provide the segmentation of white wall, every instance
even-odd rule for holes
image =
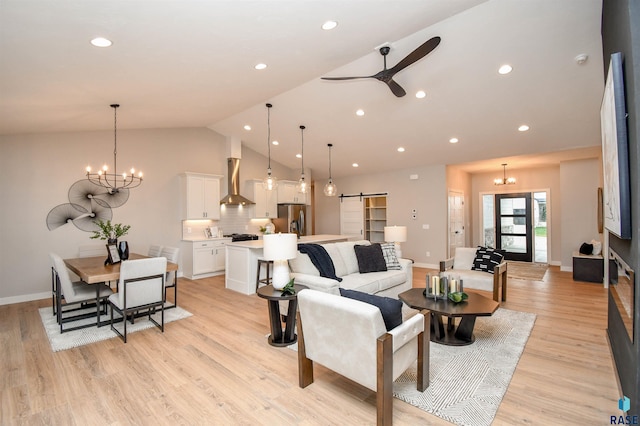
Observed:
[[[583,242],[590,242],[593,238],[602,242],[602,234],[598,234],[597,223],[597,188],[601,186],[600,159],[589,159],[591,160],[570,161],[561,163],[560,170],[560,185],[562,193],[561,204],[563,219],[561,227],[561,257],[563,270],[572,270],[572,251],[577,251]]]
[[[10,303],[46,296],[50,288],[50,269],[48,253],[53,251],[65,258],[76,257],[78,245],[96,243],[100,241],[88,239],[91,234],[80,230],[70,223],[49,232],[46,223],[47,214],[54,207],[68,202],[68,190],[73,183],[84,178],[85,168],[90,163],[95,169],[106,161],[112,168],[113,156],[113,131],[20,135],[4,135],[0,139],[0,303]],[[119,170],[127,170],[133,165],[144,172],[144,181],[140,187],[133,189],[126,204],[113,210],[113,221],[131,224],[131,230],[125,238],[134,252],[146,253],[150,244],[179,246],[182,235],[180,211],[179,174],[187,171],[225,175],[221,187],[221,196],[226,194],[226,142],[224,137],[206,128],[178,129],[118,130],[118,158]],[[266,171],[266,157],[247,149],[243,149],[241,180],[262,176]],[[279,178],[298,179],[294,172],[272,161],[274,172]]]
[[[414,260],[417,266],[437,267],[439,261],[444,259],[446,254],[447,206],[446,171],[444,165],[436,165],[371,175],[357,176],[346,178],[333,178],[340,194],[351,194],[388,192],[387,207],[387,223],[391,225],[402,225],[408,227],[408,241],[402,244],[403,256]],[[338,234],[340,230],[339,197],[326,197],[323,193],[325,181],[315,181],[316,233]],[[417,211],[417,219],[412,221],[411,216],[414,207]],[[408,177],[414,174],[418,176],[418,180],[412,180]],[[422,224],[428,224],[430,229],[424,230]],[[430,257],[426,256],[426,251],[430,252]]]

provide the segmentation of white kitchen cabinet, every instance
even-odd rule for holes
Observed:
[[[262,180],[251,180],[246,182],[248,198],[254,201],[256,203],[253,207],[253,218],[277,218],[277,191],[272,190],[268,191],[263,187]]]
[[[221,274],[225,270],[226,244],[231,239],[219,239],[203,241],[184,241],[183,269],[183,273],[186,278],[195,279]]]
[[[306,204],[307,197],[306,196],[307,194],[297,192],[296,188],[298,181],[279,181],[277,189],[277,204],[290,204],[294,203],[299,204]]]
[[[182,214],[183,219],[201,219],[220,220],[220,189],[221,175],[213,175],[193,173],[185,173],[181,175],[181,187],[182,203],[183,207]]]

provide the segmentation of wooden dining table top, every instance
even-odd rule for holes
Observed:
[[[68,269],[75,273],[85,282],[89,284],[93,284],[111,281],[115,281],[119,279],[120,271],[120,263],[108,265],[103,264],[107,255],[103,256],[66,259],[64,261]],[[129,260],[142,259],[150,257],[132,252],[129,256]],[[177,271],[179,266],[175,263],[167,262],[167,271]]]

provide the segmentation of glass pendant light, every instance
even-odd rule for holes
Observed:
[[[296,187],[297,192],[300,193],[306,194],[308,190],[308,186],[305,179],[304,168],[304,132],[305,126],[300,124],[301,134],[301,161],[302,159],[301,167],[302,167],[301,171],[301,175]]]
[[[270,155],[271,138],[270,137],[270,109],[272,108],[272,104],[268,103],[266,105],[268,114],[268,118],[267,122],[268,128],[268,135],[267,139],[268,149],[268,161],[267,176],[263,180],[263,185],[264,189],[269,191],[274,190],[277,186],[277,178],[272,175],[270,160],[271,160]]]
[[[332,180],[331,165],[331,149],[333,145],[334,144],[327,144],[329,148],[329,179],[327,183],[324,188],[324,194],[327,196],[336,196],[337,194],[337,188],[335,184],[334,184]]]

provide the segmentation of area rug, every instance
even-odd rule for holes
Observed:
[[[65,350],[117,337],[117,334],[112,330],[108,324],[99,328],[95,327],[91,327],[60,333],[60,329],[55,317],[53,316],[51,307],[39,308],[39,312],[53,352]],[[191,313],[179,307],[165,310],[165,324],[192,316]],[[127,334],[150,328],[156,326],[146,317],[137,318],[134,324],[127,323]],[[91,323],[95,323],[95,318],[87,318],[87,319],[66,323],[64,328]],[[152,316],[156,321],[160,322],[161,317],[159,311]],[[114,325],[121,333],[123,329],[123,325],[121,322]],[[120,317],[115,313],[114,318]],[[110,317],[103,317],[102,318],[107,319]]]
[[[491,424],[509,384],[534,324],[537,315],[500,308],[490,317],[479,317],[476,322],[474,332],[476,340],[472,345],[456,347],[430,343],[430,386],[425,392],[419,392],[416,388],[417,373],[415,366],[409,369],[394,382],[393,392],[395,397],[454,424],[479,426]]]
[[[538,281],[542,281],[548,268],[548,264],[544,263],[521,262],[513,261],[508,261],[507,272],[508,277],[511,278],[531,280]]]

